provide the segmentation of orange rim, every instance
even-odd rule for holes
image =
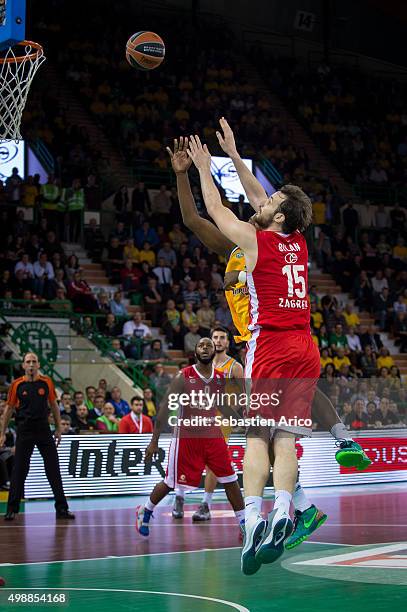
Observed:
[[[36,50],[36,51],[27,55],[5,58],[0,58],[0,65],[4,64],[15,63],[21,63],[27,60],[34,60],[39,56],[43,54],[43,47],[38,43],[31,41],[25,40],[15,44],[16,46],[20,46],[27,47],[28,46]]]

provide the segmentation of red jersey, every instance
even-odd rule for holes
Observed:
[[[249,330],[253,331],[260,328],[272,331],[310,332],[310,306],[307,294],[308,280],[308,251],[305,238],[299,231],[287,235],[272,231],[257,231],[258,256],[256,265],[252,273],[247,272],[247,281],[250,298],[250,321]]]
[[[200,431],[205,436],[206,432],[209,436],[214,436],[214,430],[216,430],[216,434],[222,435],[220,427],[216,426],[215,424],[209,425],[209,420],[212,420],[217,414],[217,408],[221,401],[221,394],[224,392],[226,379],[225,373],[212,367],[212,372],[210,377],[206,378],[198,372],[196,365],[192,365],[181,370],[184,378],[184,393],[188,394],[190,400],[188,405],[180,405],[179,416],[186,420],[196,416],[203,417],[208,420],[207,425],[202,427],[199,426],[193,427],[194,433]],[[187,428],[191,432],[191,426]]]

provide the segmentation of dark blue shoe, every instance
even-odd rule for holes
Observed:
[[[149,536],[149,524],[150,520],[153,515],[153,512],[147,509],[142,505],[136,507],[136,529],[140,535],[147,537]]]

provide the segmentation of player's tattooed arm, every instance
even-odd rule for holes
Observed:
[[[257,213],[261,204],[267,199],[267,195],[261,184],[244,163],[237,150],[233,132],[226,119],[223,116],[219,121],[223,134],[219,131],[216,132],[217,137],[220,145],[223,150],[232,160],[250,204]]]
[[[223,206],[219,192],[216,187],[210,170],[211,156],[206,145],[202,145],[198,136],[190,136],[188,153],[198,170],[200,175],[201,186],[205,204],[209,215],[212,217],[219,229],[229,240],[233,241],[244,251],[246,259],[246,264],[249,270],[253,269],[257,259],[257,248],[256,229],[252,224],[239,220],[233,212],[228,208]]]
[[[188,145],[188,138],[180,137],[179,140],[174,138],[174,147],[172,151],[168,146],[166,149],[170,157],[173,170],[176,175],[178,195],[182,217],[184,225],[190,229],[207,248],[219,255],[227,257],[235,245],[224,236],[213,223],[208,220],[201,217],[198,212],[192,192],[188,175],[188,171],[191,165],[192,161],[187,153]]]

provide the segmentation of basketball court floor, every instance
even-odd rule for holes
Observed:
[[[284,610],[338,610],[344,608],[349,612],[366,611],[405,611],[407,599],[407,490],[404,483],[396,484],[306,489],[311,500],[328,514],[328,520],[309,541],[284,554],[275,564],[263,566],[257,574],[247,577],[240,573],[240,546],[237,526],[229,505],[221,493],[217,494],[212,509],[212,521],[201,524],[192,524],[191,516],[200,498],[196,493],[188,495],[184,520],[173,520],[171,514],[172,497],[156,510],[149,539],[142,539],[134,529],[134,507],[147,498],[133,497],[114,497],[73,499],[70,504],[77,517],[75,522],[55,522],[52,503],[47,501],[25,502],[24,510],[13,523],[0,522],[0,574],[6,579],[6,587],[0,590],[0,609],[6,612],[16,609],[16,605],[6,601],[11,593],[65,594],[66,604],[35,604],[36,611],[60,606],[73,611],[158,610],[176,612],[213,612],[231,610],[258,612]],[[271,497],[264,503],[266,512],[272,505]]]

